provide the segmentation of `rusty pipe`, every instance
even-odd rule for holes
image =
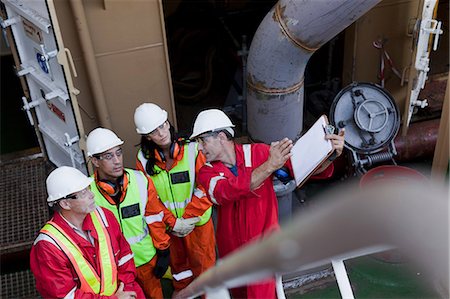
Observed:
[[[422,159],[432,159],[437,141],[440,119],[434,119],[430,120],[427,120],[410,124],[410,128],[406,136],[399,134],[395,137],[394,142],[397,153],[394,157],[395,162],[407,162]],[[345,176],[347,173],[348,163],[345,158],[342,156],[334,161],[334,176],[336,177]]]
[[[434,152],[437,140],[440,119],[435,119],[413,123],[412,123],[409,128],[406,136],[402,136],[401,134],[397,135],[394,142],[397,151],[397,155],[393,158],[398,162],[402,162],[411,161],[419,158],[423,159],[428,158],[432,159]]]

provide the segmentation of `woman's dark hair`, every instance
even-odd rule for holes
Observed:
[[[159,173],[159,171],[155,169],[156,159],[155,154],[155,150],[162,151],[162,149],[154,142],[147,139],[145,135],[142,135],[140,144],[141,150],[144,156],[147,160],[145,167],[147,174],[151,176],[155,175]],[[186,143],[185,139],[180,139],[178,135],[175,131],[175,129],[169,121],[170,128],[169,129],[171,136],[171,142],[178,142],[181,147]]]

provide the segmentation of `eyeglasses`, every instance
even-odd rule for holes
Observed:
[[[162,130],[167,126],[168,122],[169,121],[165,121],[165,122],[149,133],[144,135],[147,136],[155,136],[158,132],[158,130]]]
[[[82,198],[86,196],[90,190],[90,186],[89,186],[84,189],[75,193],[70,194],[63,198],[64,199],[73,199]]]
[[[219,132],[211,132],[206,134],[205,134],[201,136],[196,137],[195,140],[198,143],[203,145],[204,143],[205,145],[205,139],[212,136],[217,136]]]
[[[122,148],[120,148],[114,153],[110,152],[95,156],[97,159],[109,161],[113,159],[115,157],[113,156],[121,157],[123,154]]]

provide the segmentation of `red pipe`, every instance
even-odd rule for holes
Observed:
[[[399,133],[394,140],[395,146],[397,150],[397,155],[393,158],[398,162],[402,162],[414,160],[420,158],[422,159],[427,158],[432,158],[434,153],[440,121],[440,118],[436,119],[412,123],[409,128],[406,136],[402,136]]]

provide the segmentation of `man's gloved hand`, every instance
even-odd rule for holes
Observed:
[[[191,233],[195,227],[195,224],[200,221],[200,217],[194,217],[185,219],[179,217],[176,221],[174,226],[172,230],[172,234],[178,237],[184,237]]]
[[[158,278],[162,278],[169,266],[170,262],[170,252],[169,248],[162,250],[156,249],[157,260],[156,263],[154,270],[154,275]]]

